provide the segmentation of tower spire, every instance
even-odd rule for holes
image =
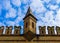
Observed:
[[[25,15],[32,14],[32,12],[30,6],[29,7],[27,11],[27,14]]]
[[[37,20],[35,16],[33,14],[30,8],[30,5],[25,16],[23,19],[23,20],[29,16],[33,17],[36,21]]]

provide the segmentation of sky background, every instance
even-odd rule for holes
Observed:
[[[60,26],[60,0],[0,0],[0,26],[15,26],[13,25],[19,26],[19,25],[23,27],[23,19],[26,14],[28,7],[30,6],[31,9],[34,16],[38,19],[37,23],[37,27],[40,26]],[[37,34],[38,32],[38,27],[37,29]],[[22,32],[22,29],[21,30]]]

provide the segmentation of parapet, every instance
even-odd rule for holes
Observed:
[[[14,35],[19,35],[20,33],[21,26],[14,26]]]
[[[56,26],[56,29],[57,35],[60,35],[60,27],[58,26]]]
[[[5,34],[7,35],[11,35],[12,33],[12,28],[14,27],[10,26],[8,27],[7,25],[6,28]]]
[[[48,34],[46,34],[46,26],[39,26],[39,32],[40,34],[38,35],[56,35],[54,30],[54,26],[50,26],[52,27],[48,26],[47,25]],[[12,33],[13,26],[6,26],[6,30],[4,35],[11,35]],[[14,31],[13,35],[20,35],[20,32],[21,26],[14,26]],[[3,35],[3,33],[5,26],[1,26],[0,29],[0,35]],[[60,27],[58,26],[56,26],[57,35],[60,35]]]
[[[3,34],[4,26],[1,26],[0,29],[0,35],[2,35]]]
[[[39,26],[39,31],[40,35],[46,35],[46,26],[41,27],[43,26]]]
[[[48,31],[48,35],[55,35],[54,28],[54,26],[49,27],[51,26],[49,26],[47,27]]]

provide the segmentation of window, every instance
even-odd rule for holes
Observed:
[[[32,21],[32,28],[34,28],[34,23]]]
[[[54,34],[52,32],[51,30],[51,34]]]
[[[43,35],[43,30],[42,33]]]
[[[16,30],[16,34],[19,34],[17,32]]]
[[[27,29],[27,25],[28,25],[26,21],[26,27]]]

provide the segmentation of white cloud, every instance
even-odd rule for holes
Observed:
[[[47,9],[44,7],[44,4],[42,4],[46,2],[46,3],[49,3],[51,0],[43,0],[42,2],[41,0],[30,0],[32,2],[30,5],[31,6],[32,12],[35,12],[36,13],[36,17],[39,19],[39,21],[37,21],[37,28],[38,26],[44,26],[45,25],[45,26],[48,26],[49,25],[49,26],[53,26],[54,25],[54,26],[57,25],[60,26],[60,9],[58,9],[59,8],[59,5],[52,5],[52,4],[48,4],[47,6],[51,11],[47,11],[48,9]],[[9,11],[6,13],[6,18],[8,19],[8,18],[15,18],[18,15],[18,17],[15,19],[15,21],[8,21],[6,23],[8,26],[12,25],[12,26],[17,25],[18,27],[19,23],[23,19],[24,16],[23,13],[25,13],[27,11],[27,8],[28,8],[28,3],[29,3],[29,0],[11,0],[11,2],[10,2],[10,0],[5,0],[3,1],[3,9],[5,9]],[[12,2],[13,5],[19,7],[21,6],[21,1],[22,1],[23,4],[27,4],[23,7],[24,8],[24,11],[22,12],[21,8],[18,8],[18,12],[14,8],[13,9],[11,3]],[[57,14],[56,17],[52,15],[55,13],[52,10],[56,10],[57,11]],[[59,4],[60,3],[60,0],[55,1],[57,2],[57,4]],[[0,23],[0,25],[5,25],[3,23]],[[39,33],[39,30],[37,29],[37,33]],[[42,14],[42,13],[45,13],[45,14]],[[43,17],[45,15],[45,17]],[[54,21],[53,19],[55,19]],[[0,9],[1,9],[1,6]],[[7,2],[9,2],[7,3]],[[42,19],[40,20],[40,19]],[[42,20],[42,21],[41,21]]]
[[[16,25],[17,24],[23,19],[24,15],[20,16],[18,16],[15,21]]]
[[[37,26],[44,26],[44,23],[40,20],[38,21],[37,22]]]
[[[37,23],[39,27],[39,24],[42,25],[56,26],[56,25],[59,25],[59,23],[58,22],[60,22],[60,11],[57,11],[59,9],[59,5],[56,4],[56,5],[48,4],[48,6],[46,6],[50,8],[51,11],[47,11],[48,9],[45,8],[43,4],[43,2],[49,3],[51,0],[46,1],[46,0],[43,1],[38,0],[36,1],[36,0],[32,0],[31,7],[33,12],[35,11],[36,14],[36,17],[38,17],[39,18],[39,20],[41,19],[42,21],[39,21],[39,23]],[[51,10],[56,10],[57,11],[57,17],[55,18],[55,16],[53,15],[55,12]],[[45,12],[45,14],[41,14]],[[42,16],[45,15],[45,17]],[[55,21],[54,19],[56,19]],[[40,22],[42,22],[41,24]],[[59,0],[58,0],[59,1]],[[47,11],[47,12],[46,12]],[[58,20],[59,20],[59,21]],[[58,23],[58,24],[57,23]]]
[[[60,9],[58,9],[57,12],[55,20],[56,21],[56,25],[59,26],[60,26]]]
[[[48,11],[45,13],[45,17],[40,16],[42,17],[39,17],[42,19],[38,21],[40,22],[37,22],[37,26],[45,26],[43,25],[48,26],[60,26],[60,9],[58,9],[57,12],[58,13],[54,16],[53,14],[55,13],[52,11]],[[55,19],[55,20],[54,21],[54,19]],[[42,21],[41,22],[41,20],[42,20]]]
[[[51,11],[47,11],[45,14],[45,18],[49,19],[47,20],[53,19],[53,13],[55,12]]]
[[[57,18],[60,22],[60,9],[58,9],[57,11],[56,20]]]
[[[45,25],[50,25],[51,26],[51,25],[54,25],[54,20],[53,20],[54,18],[53,14],[55,13],[53,11],[48,11],[46,12],[45,17],[44,19],[42,18],[46,24]],[[44,19],[45,19],[45,20]]]
[[[60,0],[56,0],[56,3],[59,4],[60,2]]]
[[[56,10],[60,7],[57,5],[48,4],[48,6],[46,7],[48,7],[52,10]]]
[[[27,4],[28,2],[28,0],[22,0],[22,3]]]
[[[37,20],[37,27],[40,26],[55,26],[56,24],[56,22],[52,19],[54,19],[54,15],[53,17],[54,12],[52,11],[48,11],[45,13],[45,17],[41,16],[39,20],[38,22]],[[37,34],[39,34],[39,30],[38,29],[40,28],[37,28]],[[46,28],[46,35],[48,33]],[[40,19],[41,19],[41,20],[40,21]]]
[[[1,22],[0,21],[0,26],[5,26],[5,24]]]
[[[8,17],[12,18],[15,18],[17,16],[16,11],[14,8],[13,8],[9,9],[9,10],[6,14],[6,18],[10,18]]]
[[[6,24],[9,26],[14,26],[15,24],[15,22],[13,21],[6,21]]]
[[[24,6],[24,13],[26,13],[29,6],[28,5]],[[31,7],[30,7],[31,8]],[[31,9],[32,10],[32,9]]]
[[[3,9],[9,10],[12,6],[11,7],[10,0],[4,0],[3,3]]]
[[[48,26],[56,25],[53,23],[55,23],[53,19],[54,19],[54,15],[53,17],[54,12],[52,11],[48,11],[45,13],[45,17],[41,16],[39,20],[39,22],[37,22],[38,24],[36,25],[41,26],[47,26],[50,25]],[[40,19],[41,19],[42,20],[40,20]]]
[[[38,0],[32,0],[32,3],[30,4],[34,4],[35,8],[36,7],[40,6],[38,5],[43,6],[42,3],[42,1]]]
[[[46,11],[45,7],[41,7],[36,9],[36,13],[44,13]]]
[[[29,4],[33,1],[31,0],[21,0],[22,3],[27,5],[28,4]]]
[[[51,0],[43,0],[43,2],[49,3]]]
[[[32,0],[32,2],[30,6],[31,6],[33,13],[35,11],[37,13],[42,13],[46,11],[46,9],[43,4],[42,1],[38,0]]]
[[[18,7],[21,5],[21,1],[19,0],[11,0],[12,4]]]
[[[18,14],[18,16],[22,16],[22,13],[21,8],[18,8],[17,16]]]

